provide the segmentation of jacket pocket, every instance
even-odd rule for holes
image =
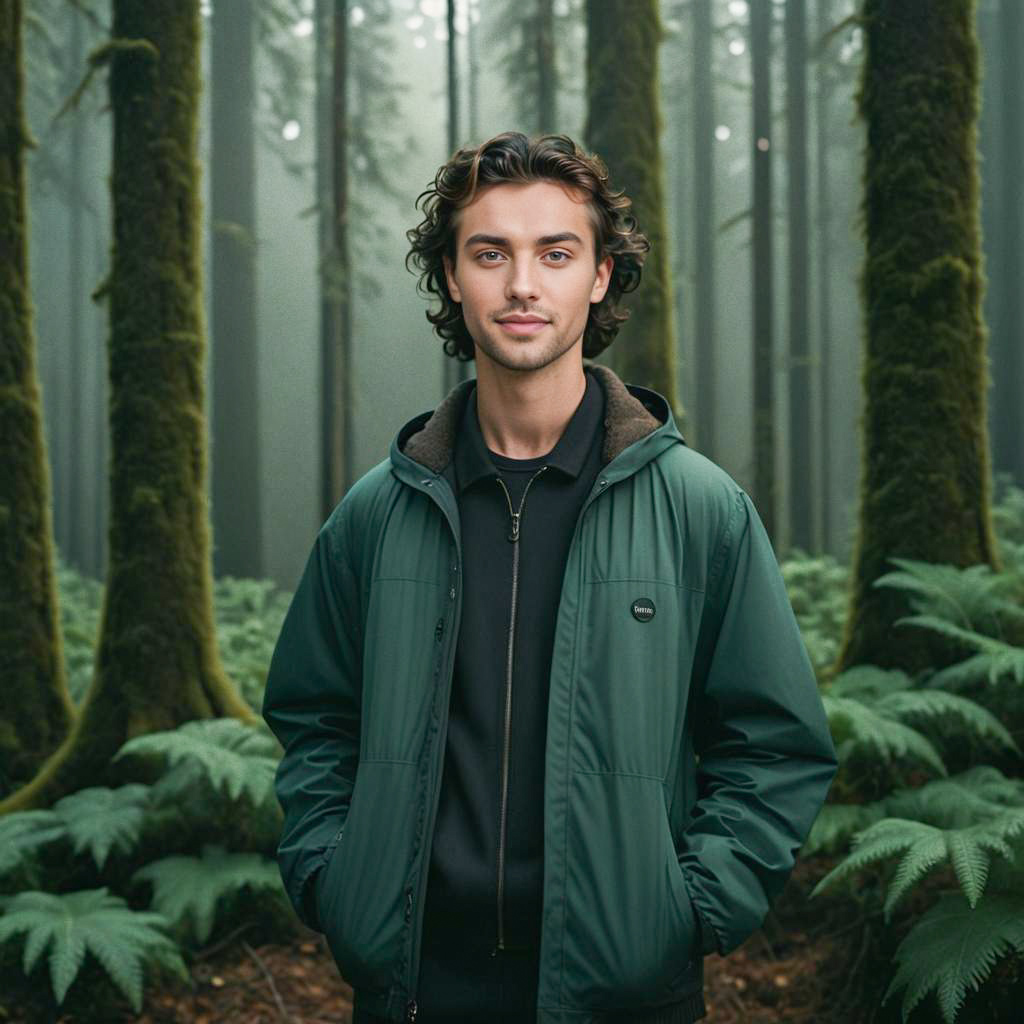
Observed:
[[[363,760],[360,764],[343,835],[326,863],[319,907],[324,934],[342,977],[354,988],[379,991],[387,988],[399,978],[405,933],[404,891],[411,860],[412,830],[414,826],[410,791],[415,766],[403,763]]]
[[[575,772],[573,776],[566,877],[563,986],[568,1004],[595,1010],[634,1010],[666,1004],[700,985],[701,966],[696,944],[696,922],[672,839],[661,780],[640,774]]]

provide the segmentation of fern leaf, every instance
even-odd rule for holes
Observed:
[[[897,948],[894,957],[899,966],[883,998],[883,1005],[901,988],[905,988],[901,1008],[904,1021],[930,992],[935,991],[944,1022],[953,1024],[968,989],[977,990],[988,976],[997,960],[1012,950],[1024,954],[1024,894],[990,889],[973,910],[960,892],[943,893],[938,900],[915,924]]]
[[[993,765],[977,765],[952,777],[932,780],[922,786],[898,791],[879,801],[888,817],[910,818],[943,828],[962,828],[1000,816],[1009,808],[1024,806],[1024,784],[1020,780],[1007,778]]]
[[[893,692],[879,699],[875,706],[879,712],[889,714],[902,721],[918,719],[956,719],[960,726],[982,738],[992,738],[1001,746],[1019,753],[1019,748],[1008,731],[991,712],[973,700],[939,690],[920,689],[909,691]]]
[[[897,758],[911,758],[924,763],[943,776],[947,775],[945,767],[937,751],[925,736],[913,728],[856,699],[834,696],[831,690],[821,696],[832,732],[838,739],[841,760],[846,758],[852,749],[858,749],[889,762]]]
[[[919,822],[890,818],[884,818],[856,835],[853,841],[853,851],[822,878],[811,892],[811,898],[846,877],[863,868],[899,853],[912,846],[917,839],[929,837],[936,830]]]
[[[204,844],[201,858],[186,856],[172,856],[149,864],[134,873],[132,881],[150,881],[154,890],[152,904],[156,910],[177,926],[190,919],[199,943],[206,943],[212,930],[216,907],[220,898],[247,885],[254,888],[282,892],[280,873],[275,862],[254,853],[226,852],[220,845]]]
[[[26,975],[30,974],[43,951],[50,946],[49,962],[52,987],[57,1003],[62,1003],[70,986],[78,975],[87,951],[94,955],[137,1013],[141,1010],[143,965],[157,960],[187,979],[188,973],[172,940],[160,930],[168,925],[161,914],[133,912],[124,901],[104,888],[57,895],[39,891],[26,891],[0,899],[0,943],[22,932],[27,932],[23,954],[23,968]]]
[[[879,587],[891,587],[909,592],[915,612],[956,622],[968,628],[983,622],[990,616],[997,596],[1012,584],[1006,573],[994,573],[987,564],[977,564],[963,568],[948,564],[938,564],[892,556],[889,561],[899,567],[899,571],[891,571],[877,578],[872,585]]]
[[[150,787],[143,784],[128,784],[115,789],[103,787],[90,787],[66,796],[53,806],[63,822],[76,854],[88,847],[98,868],[102,870],[111,849],[116,846],[123,853],[129,852],[138,840],[146,808],[148,804]]]
[[[21,864],[25,857],[37,848],[63,836],[65,831],[64,826],[59,817],[52,809],[13,812],[0,817],[0,877],[16,869]]]
[[[847,842],[853,834],[866,828],[879,819],[886,812],[880,804],[831,804],[825,803],[819,812],[800,851],[803,856],[835,852]]]
[[[276,742],[269,735],[234,718],[222,718],[190,721],[173,730],[158,732],[136,737],[126,742],[116,754],[115,759],[129,754],[164,756],[172,768],[182,763],[193,762],[202,768],[212,785],[236,801],[244,791],[254,805],[260,805],[271,797],[279,757]]]

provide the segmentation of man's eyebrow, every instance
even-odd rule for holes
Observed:
[[[581,238],[573,232],[567,231],[550,235],[542,236],[537,239],[535,245],[539,247],[564,242],[574,242],[581,246],[584,244]],[[503,237],[479,233],[475,233],[464,242],[464,249],[479,243],[506,247],[510,245],[509,240]]]

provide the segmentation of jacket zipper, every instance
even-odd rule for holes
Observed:
[[[421,897],[416,907],[416,921],[413,933],[413,980],[417,975],[420,957],[420,951],[416,937],[422,927],[422,916],[424,901]],[[586,499],[578,517],[570,547],[570,552],[575,545],[582,517],[591,503],[609,484],[607,477],[600,477],[597,486]],[[460,592],[453,618],[453,629],[449,631],[448,644],[448,675],[450,679],[454,652],[454,639],[457,633],[456,625],[460,622],[461,598]],[[418,1013],[417,999],[413,994],[406,1004],[406,1024],[414,1024]],[[428,835],[432,834],[433,822],[437,807],[441,778],[438,774],[432,806],[430,810],[431,820]],[[421,869],[420,894],[424,892],[429,859],[429,850]],[[441,712],[444,717],[444,735],[441,739],[442,749],[446,742],[448,711],[446,704]],[[438,504],[455,533],[455,527],[442,502],[438,500]],[[412,893],[407,891],[407,912],[411,914]],[[515,533],[518,540],[518,518],[514,518]],[[443,622],[435,634],[439,640],[443,629]],[[429,479],[420,481],[429,487],[435,480]],[[458,571],[457,563],[453,570]],[[457,556],[457,562],[462,560]]]
[[[443,762],[448,726],[448,713],[447,700],[451,700],[449,687],[446,702],[442,704],[440,712],[443,719],[443,729],[438,742],[440,749],[438,756],[436,778],[432,802],[428,810],[429,822],[426,832],[425,852],[422,857],[419,888],[420,897],[414,908],[413,891],[411,887],[406,888],[406,919],[411,920],[415,909],[415,920],[412,931],[412,968],[411,981],[413,990],[406,1004],[405,1024],[415,1024],[418,1012],[418,1005],[415,990],[421,952],[417,936],[422,937],[422,917],[425,906],[425,892],[430,860],[430,850],[442,778]],[[442,655],[445,666],[446,676],[450,685],[455,651],[455,642],[461,617],[462,588],[453,586],[449,589],[449,597],[456,602],[452,618],[453,628],[448,631],[445,650]],[[435,640],[440,643],[445,631],[445,617],[441,616],[435,627]],[[456,535],[455,526],[441,500],[434,498],[451,526],[454,541]],[[458,575],[461,559],[461,552],[456,544],[455,562],[452,567],[453,574]],[[437,478],[420,480],[427,487],[431,487]]]
[[[497,946],[492,952],[492,957],[504,948],[503,907],[505,847],[506,840],[508,784],[514,640],[519,554],[520,522],[528,490],[534,481],[548,466],[542,466],[526,484],[518,510],[513,511],[510,494],[501,476],[497,478],[506,496],[511,517],[511,530],[507,538],[513,545],[513,567],[511,605],[507,645],[506,678],[502,767],[502,785],[499,826],[499,838],[497,868],[497,917],[498,923]]]

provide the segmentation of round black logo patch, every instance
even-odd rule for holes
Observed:
[[[653,618],[655,611],[655,606],[651,599],[645,597],[635,598],[632,603],[631,610],[634,617],[641,622],[646,622]]]

